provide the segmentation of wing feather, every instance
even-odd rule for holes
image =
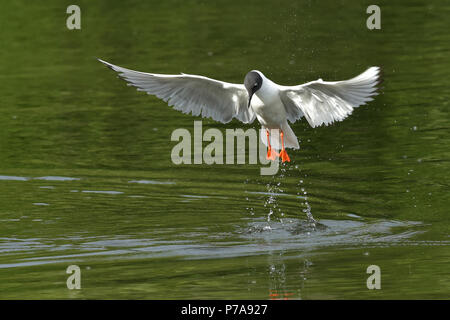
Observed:
[[[128,85],[136,87],[138,91],[144,91],[161,99],[166,102],[176,110],[198,116],[206,117],[224,123],[230,122],[234,117],[245,123],[250,123],[254,121],[255,115],[252,109],[247,107],[248,95],[247,91],[243,85],[224,82],[201,76],[184,74],[176,75],[169,75],[146,73],[132,70],[120,67],[99,59],[98,60],[118,73],[121,78],[128,82]]]
[[[351,114],[354,108],[373,100],[373,96],[377,95],[377,87],[380,77],[380,67],[371,67],[361,74],[349,80],[333,82],[326,82],[321,79],[297,86],[283,87],[280,91],[280,97],[286,109],[288,120],[294,122],[304,116],[308,122],[313,127],[330,124],[336,121],[341,121]]]

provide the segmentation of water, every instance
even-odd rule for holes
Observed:
[[[382,8],[382,30],[370,31],[365,28],[366,5],[339,1],[236,2],[170,1],[112,1],[82,2],[82,31],[70,31],[65,28],[66,7],[55,0],[44,4],[21,1],[0,4],[0,82],[0,298],[35,298],[240,299],[333,299],[450,298],[449,262],[450,148],[449,122],[450,64],[449,5],[439,1],[416,1],[403,5],[383,1],[377,4]],[[171,110],[165,103],[129,88],[93,58],[97,57],[144,72],[201,74],[231,82],[241,82],[246,72],[258,68],[277,83],[295,84],[317,79],[341,80],[354,76],[370,65],[382,65],[385,80],[381,95],[339,124],[313,129],[304,121],[292,125],[300,140],[301,150],[289,152],[292,162],[282,166],[277,176],[260,176],[258,165],[173,165],[170,159],[172,130],[193,127],[194,117]],[[82,290],[68,290],[66,268],[73,263],[81,267]],[[381,270],[381,290],[367,290],[367,266],[378,265]],[[223,125],[205,119],[202,127],[224,129],[242,126],[236,121]],[[259,128],[256,122],[243,128]],[[306,218],[311,214],[318,223]]]

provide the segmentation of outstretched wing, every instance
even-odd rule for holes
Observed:
[[[220,122],[226,123],[236,118],[244,123],[250,123],[254,121],[255,115],[252,109],[247,107],[248,101],[248,95],[247,91],[243,85],[224,82],[201,76],[184,74],[176,75],[170,75],[156,74],[140,72],[120,67],[99,59],[98,60],[116,72],[131,85],[137,87],[139,91],[144,91],[161,99],[177,110],[197,116],[208,117]]]
[[[371,67],[363,73],[349,80],[333,82],[327,82],[320,80],[314,81],[301,85],[288,87],[286,86],[280,88],[280,97],[286,109],[289,122],[294,122],[304,116],[312,128],[323,124],[327,125],[344,119],[352,113],[353,109],[369,101],[373,100],[372,96],[377,95],[376,86],[379,82],[380,74],[380,67]]]

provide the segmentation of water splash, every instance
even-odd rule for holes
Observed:
[[[308,194],[304,187],[301,187],[301,192],[298,192],[297,195],[300,195],[300,193],[303,197],[304,202],[301,204],[306,208],[301,211],[304,212],[306,214],[308,222],[309,224],[310,222],[311,226],[315,228],[317,224],[317,220],[315,219],[314,218],[311,211],[311,207],[308,201]],[[300,179],[298,185],[298,186],[302,186],[304,182],[302,181],[304,180]]]

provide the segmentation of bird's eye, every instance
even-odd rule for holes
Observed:
[[[257,87],[258,85],[256,82],[253,87]]]

